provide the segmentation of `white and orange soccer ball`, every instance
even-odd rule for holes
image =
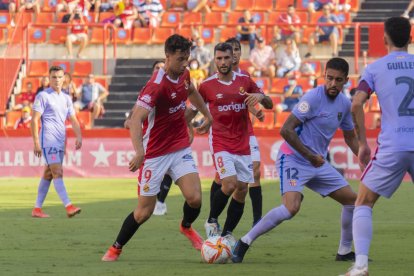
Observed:
[[[214,236],[208,238],[203,244],[201,250],[202,259],[205,263],[214,264],[222,264],[227,263],[230,258],[232,257],[231,246],[229,242],[226,238],[218,236]]]

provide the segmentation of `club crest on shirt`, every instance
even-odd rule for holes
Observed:
[[[337,117],[339,122],[340,121],[341,121],[343,115],[342,112],[338,112]]]
[[[149,187],[148,183],[146,183],[143,188],[144,193],[145,192],[148,192],[149,191]]]
[[[220,170],[221,175],[222,174],[225,174],[226,172],[226,170],[223,166]]]
[[[246,93],[245,89],[243,88],[245,87],[240,87],[239,90],[239,94],[241,95],[245,95]]]
[[[141,97],[141,100],[146,103],[151,103],[151,96],[149,95],[145,95]]]
[[[298,104],[297,108],[300,113],[307,113],[309,111],[310,107],[309,103],[306,101],[302,101],[302,102]]]
[[[289,182],[290,186],[295,187],[297,184],[297,180],[295,179],[290,179]]]

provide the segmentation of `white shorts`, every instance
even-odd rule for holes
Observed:
[[[56,164],[63,164],[64,150],[59,148],[53,147],[46,147],[42,149],[43,153],[43,156],[45,160],[47,165]]]
[[[145,159],[139,171],[138,182],[138,195],[149,196],[157,195],[160,190],[160,186],[165,174],[170,175],[174,182],[183,176],[192,173],[199,173],[193,158],[191,148],[189,147],[184,149],[161,156],[149,159]]]
[[[246,183],[254,183],[253,171],[253,167],[251,155],[236,155],[224,151],[213,154],[216,169],[221,179],[231,176],[237,175],[237,180]]]
[[[88,37],[86,33],[78,33],[76,34],[70,34],[68,35],[68,39],[72,42],[74,42],[82,40],[82,39],[87,40]]]
[[[414,176],[414,152],[404,152],[382,153],[379,151],[374,156],[361,177],[361,182],[365,185],[372,191],[386,198],[390,198],[400,185],[407,171],[411,176],[413,180]]]
[[[261,160],[259,145],[256,137],[254,136],[250,136],[249,145],[250,145],[251,157],[253,162],[260,162]]]

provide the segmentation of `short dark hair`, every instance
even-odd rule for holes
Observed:
[[[60,71],[64,71],[64,69],[60,66],[53,65],[55,66],[51,66],[49,69],[49,74],[53,73],[51,72]]]
[[[173,54],[178,51],[182,52],[186,52],[189,51],[192,45],[192,42],[186,38],[180,35],[175,34],[171,36],[166,39],[165,44],[165,53],[168,53]]]
[[[160,63],[165,63],[165,61],[163,60],[155,60],[152,66],[152,69],[153,71],[157,64],[158,65]]]
[[[409,20],[405,18],[401,17],[391,17],[386,20],[384,24],[384,28],[385,32],[389,37],[394,46],[401,48],[405,46],[409,43],[411,30],[411,25]]]
[[[219,51],[225,52],[229,50],[231,53],[232,56],[233,54],[233,48],[231,44],[227,43],[219,43],[215,46],[214,51],[214,56],[218,50]]]
[[[349,70],[349,66],[348,62],[344,59],[343,58],[335,57],[336,58],[332,58],[327,62],[325,70],[330,69],[338,70],[339,71],[345,74],[345,76],[348,76]]]
[[[288,9],[293,7],[294,8],[296,7],[292,4],[289,4],[287,7]]]
[[[228,38],[225,42],[226,43],[233,45],[231,46],[236,45],[241,49],[241,44],[239,40],[237,39],[235,38],[237,37],[230,37],[232,38]]]

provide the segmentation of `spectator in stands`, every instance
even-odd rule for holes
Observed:
[[[62,86],[62,91],[70,96],[72,100],[72,102],[75,102],[76,100],[77,92],[77,88],[75,83],[73,82],[71,74],[67,72],[65,72],[64,75],[64,82]]]
[[[69,19],[68,23],[72,25],[71,30],[66,39],[66,46],[68,53],[67,59],[73,58],[73,42],[80,42],[80,46],[77,54],[77,58],[85,58],[81,54],[87,45],[88,41],[87,29],[86,25],[87,20],[82,14],[82,8],[79,6],[74,10]]]
[[[170,9],[175,10],[186,10],[194,12],[205,12],[210,13],[211,11],[209,4],[209,0],[173,0],[169,3],[171,3]]]
[[[279,40],[286,40],[287,38],[291,38],[295,40],[296,43],[300,43],[301,37],[300,39],[301,34],[300,33],[301,29],[300,26],[295,26],[291,24],[293,24],[300,24],[301,22],[300,17],[296,14],[294,5],[289,5],[286,13],[282,13],[279,17],[277,21],[277,23],[288,24],[290,24],[289,26],[281,26],[280,28],[277,26],[274,27],[274,36]]]
[[[21,118],[15,122],[14,129],[30,129],[31,119],[32,119],[31,114],[31,108],[27,106],[23,108],[21,112]]]
[[[300,69],[301,63],[301,59],[299,51],[294,40],[290,39],[286,39],[285,44],[285,49],[278,55],[277,60],[276,62],[278,67],[277,72],[277,77],[281,78],[286,76],[288,77],[293,75]]]
[[[33,90],[33,86],[31,82],[27,82],[26,85],[27,86],[23,89],[22,90],[20,94],[15,97],[16,103],[14,107],[11,109],[16,110],[21,110],[25,107],[27,107],[31,108],[33,104],[36,94]]]
[[[36,19],[40,12],[40,0],[21,0],[20,3],[20,5],[18,11],[20,12],[29,11],[33,11],[34,15],[34,19],[33,17],[34,22],[36,22]]]
[[[205,73],[204,72],[200,67],[200,65],[197,59],[193,59],[189,61],[190,71],[190,77],[191,81],[197,89],[201,83],[206,77]]]
[[[351,0],[333,0],[332,3],[334,7],[334,9],[338,12],[345,12],[345,13],[349,12],[351,8],[350,1]]]
[[[245,10],[242,17],[238,20],[238,23],[240,23],[237,27],[237,32],[236,39],[240,41],[249,41],[250,51],[254,49],[255,45],[256,35],[256,27],[254,24],[256,23],[249,10]]]
[[[122,0],[114,7],[114,11],[117,16],[113,23],[117,27],[121,27],[125,29],[131,29],[134,25],[135,22],[138,18],[138,13],[136,8],[131,0]]]
[[[406,18],[409,19],[410,17],[409,15],[411,11],[414,7],[414,0],[411,0],[409,4],[404,12],[401,16]],[[410,21],[413,25],[414,23],[414,17],[412,17]]]
[[[138,26],[142,27],[146,27],[150,26],[153,27],[157,27],[159,26],[161,21],[162,15],[164,13],[164,9],[161,3],[157,1],[153,0],[144,0],[138,7]]]
[[[47,88],[51,87],[50,86],[50,80],[48,76],[44,76],[46,77],[42,77],[41,82],[40,88],[39,86],[36,92],[36,94],[40,92],[41,92]]]
[[[56,5],[56,17],[58,17],[58,14],[64,11],[66,11],[68,14],[72,14],[74,11],[76,7],[81,6],[82,12],[84,8],[84,0],[62,0],[61,2]],[[48,0],[44,0],[46,1]]]
[[[12,0],[0,0],[0,10],[4,10],[9,11],[11,22],[10,20],[10,24],[13,28],[15,25],[16,5],[16,3]]]
[[[308,6],[308,11],[318,11],[322,10],[325,5],[328,5],[332,10],[334,7],[333,2],[336,0],[314,0],[314,1],[309,3]]]
[[[76,112],[87,109],[92,112],[92,118],[95,119],[102,115],[104,111],[103,106],[103,102],[109,94],[108,90],[99,83],[95,82],[94,74],[90,74],[86,79],[83,85],[79,88],[78,98],[79,100],[74,103],[74,107]]]
[[[276,107],[276,111],[277,113],[284,112],[291,112],[296,104],[298,103],[303,94],[303,90],[302,86],[298,85],[295,76],[293,76],[289,78],[288,85],[286,85],[283,89],[283,99],[282,103],[277,105]]]
[[[205,75],[208,76],[212,59],[212,57],[209,49],[204,46],[204,41],[201,37],[196,40],[196,45],[191,51],[190,57],[191,59],[195,59],[199,62],[200,68],[200,69],[204,71]]]
[[[275,65],[276,63],[275,58],[275,54],[271,46],[266,45],[264,38],[258,36],[257,41],[257,47],[251,51],[249,59],[252,64],[253,65],[248,68],[248,72],[251,76],[258,77],[262,76],[275,77],[275,73],[276,69]]]
[[[311,53],[316,41],[320,42],[329,41],[331,45],[332,51],[332,56],[337,56],[338,52],[339,29],[335,26],[326,26],[318,25],[315,34],[309,38],[308,48],[308,52],[304,57],[310,57]],[[318,24],[329,23],[339,23],[339,19],[333,14],[331,14],[331,9],[330,5],[325,5],[323,8],[323,14],[318,20]]]

